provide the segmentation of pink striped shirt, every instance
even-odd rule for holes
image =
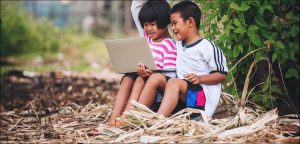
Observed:
[[[177,54],[175,45],[175,41],[173,39],[169,38],[164,39],[160,42],[153,42],[153,40],[151,39],[149,34],[145,33],[144,32],[144,37],[146,37],[152,51],[152,55],[155,62],[157,68],[162,69],[175,69],[176,67],[176,58]],[[167,76],[174,77],[176,76],[175,72],[166,72],[162,73],[165,74]]]

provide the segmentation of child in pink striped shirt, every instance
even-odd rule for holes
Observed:
[[[131,8],[134,20],[141,36],[144,36],[147,40],[149,44],[152,51],[152,55],[157,68],[164,69],[176,68],[176,55],[175,42],[171,37],[168,31],[167,27],[170,22],[170,18],[169,14],[170,8],[169,4],[165,0],[159,1],[153,1],[150,0],[146,1],[133,1]],[[113,110],[108,125],[115,126],[122,125],[122,122],[115,121],[115,118],[121,115],[125,111],[131,108],[130,100],[134,99],[138,101],[141,93],[145,85],[149,83],[156,86],[156,89],[152,90],[154,96],[158,91],[163,93],[167,80],[172,77],[176,77],[176,72],[163,72],[163,75],[157,75],[161,77],[156,82],[155,76],[148,79],[150,75],[155,75],[155,73],[147,68],[142,64],[137,64],[137,73],[133,73],[125,74],[121,81],[120,88],[117,95]],[[124,114],[121,116],[126,117]]]

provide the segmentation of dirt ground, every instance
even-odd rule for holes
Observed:
[[[53,72],[39,75],[32,73],[14,70],[5,74],[1,79],[0,112],[9,111],[18,111],[24,109],[28,104],[30,102],[34,103],[37,109],[44,110],[50,108],[54,109],[65,106],[75,103],[79,105],[85,105],[92,101],[96,103],[105,104],[112,104],[115,95],[119,86],[119,81],[115,80],[107,81],[103,79],[99,79],[94,77],[75,76],[71,74],[67,76],[64,72]]]
[[[119,86],[120,77],[111,76],[108,71],[101,73],[101,77],[90,74],[78,74],[67,72],[55,72],[40,74],[29,72],[14,70],[7,73],[1,77],[0,109],[0,112],[8,113],[11,111],[14,113],[20,113],[25,110],[32,109],[39,110],[32,113],[32,117],[38,115],[42,117],[51,115],[58,112],[60,108],[76,104],[77,105],[88,105],[91,101],[94,103],[111,106],[112,105]],[[16,141],[30,142],[30,138],[23,132],[24,137],[19,137],[19,135],[5,132],[1,130],[0,142],[18,142]],[[0,127],[7,129],[6,123],[17,124],[22,120],[25,124],[24,119],[11,115],[11,117],[16,117],[14,121],[10,122],[8,118],[4,117],[0,117]],[[286,125],[282,125],[279,130],[286,131],[293,131],[295,136],[299,136],[299,127]],[[216,112],[213,118],[220,118],[228,116],[227,112],[228,108],[224,107],[219,107]],[[51,132],[44,132],[43,138],[48,139],[59,139],[59,134],[51,129]],[[295,139],[286,142],[298,143],[299,139],[293,140]],[[39,129],[45,130],[46,128],[39,127]],[[10,127],[15,129],[15,125]],[[8,128],[9,131],[12,130]]]

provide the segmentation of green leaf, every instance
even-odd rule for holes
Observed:
[[[279,57],[279,61],[281,65],[282,63],[282,65],[286,63],[287,59],[288,58],[286,58],[282,56],[283,57]]]
[[[293,20],[294,17],[293,12],[288,12],[286,15],[287,20]]]
[[[265,9],[266,9],[273,13],[273,8],[271,4],[267,4],[266,6],[265,4]]]
[[[255,55],[256,59],[257,59],[264,56],[264,53],[261,51],[257,51]]]
[[[290,32],[292,37],[296,37],[299,33],[299,26],[293,25],[291,28]]]
[[[284,49],[285,47],[282,41],[276,41],[276,46],[281,49]]]
[[[266,44],[274,44],[275,42],[275,41],[271,39],[272,40],[267,40],[263,43]]]
[[[259,15],[255,17],[255,20],[257,24],[263,27],[268,27],[268,25],[266,21],[260,16]]]
[[[261,5],[258,10],[258,12],[260,15],[264,15],[263,14],[265,10],[265,7],[261,7]]]
[[[261,33],[263,36],[264,37],[268,39],[275,39],[275,35],[277,35],[277,33],[275,32],[271,32],[266,29],[268,28],[261,28],[258,30],[262,32]]]
[[[241,52],[242,54],[243,52],[243,45],[242,44],[238,44],[238,47]]]
[[[240,7],[240,10],[242,11],[246,11],[251,7],[249,5],[244,2],[243,1]]]
[[[258,27],[254,25],[250,25],[248,29],[250,31],[257,31],[259,28]]]
[[[298,79],[298,73],[296,69],[294,68],[290,68],[285,74],[286,79],[287,78],[289,78],[296,77],[294,78]]]
[[[238,18],[243,25],[247,25],[245,21],[244,15],[243,12],[238,12]]]
[[[233,31],[236,33],[241,33],[242,34],[246,32],[247,31],[245,27],[241,26],[242,27],[239,27],[235,30]]]
[[[254,3],[252,3],[255,7],[259,7],[261,4],[259,0],[255,0],[257,1],[251,1]]]
[[[229,33],[231,29],[235,29],[234,28],[231,23],[227,25],[226,26],[226,31],[225,29],[226,33]]]
[[[296,51],[294,49],[290,49],[290,54],[289,52],[290,56],[289,54],[291,60],[295,61],[296,63],[297,59],[295,56]]]
[[[233,2],[230,3],[230,8],[237,10],[240,10],[241,9],[237,3]]]
[[[249,5],[244,2],[243,1],[240,7],[237,3],[233,2],[231,2],[230,5],[231,8],[238,11],[245,11],[249,9],[251,7]]]
[[[217,31],[217,24],[212,24],[211,27],[212,31],[215,32]]]
[[[278,56],[279,55],[275,52],[273,52],[272,57],[272,63],[276,62],[274,61],[277,60]]]
[[[235,58],[240,54],[240,51],[238,46],[235,46],[233,50],[233,52],[232,57]]]
[[[272,92],[276,93],[280,95],[282,95],[282,92],[280,88],[276,85],[272,85],[271,88]]]
[[[264,85],[263,83],[262,92],[264,92],[270,88],[269,83],[267,81]]]
[[[234,68],[233,68],[231,72],[233,75],[236,74],[237,70],[237,67],[236,67]]]
[[[239,27],[242,27],[242,25],[240,21],[236,18],[234,20],[234,24]]]
[[[287,51],[286,50],[282,50],[280,54],[282,54],[280,55],[286,59],[289,59],[289,55]]]
[[[253,31],[248,31],[247,33],[248,37],[252,43],[258,47],[261,47],[262,45],[262,43],[258,35],[256,33],[255,35]]]
[[[251,99],[253,102],[259,102],[261,99],[261,95],[257,94],[254,94]]]

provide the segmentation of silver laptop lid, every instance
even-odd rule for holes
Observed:
[[[109,40],[105,41],[105,44],[107,48],[110,59],[116,73],[125,73],[136,72],[136,68],[138,64],[138,63],[142,63],[146,65],[149,69],[153,70],[157,70],[155,64],[153,60],[153,57],[148,43],[145,37],[137,37],[136,38],[132,38],[113,40]]]

